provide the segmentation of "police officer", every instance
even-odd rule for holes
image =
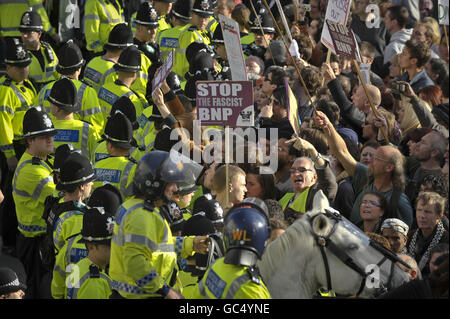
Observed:
[[[121,23],[125,22],[123,7],[123,4],[121,0],[87,0],[85,6],[84,27],[86,39],[86,46],[92,56],[100,55],[103,49],[103,45],[107,42],[109,34],[115,25]]]
[[[104,50],[106,51],[104,55],[95,57],[88,62],[84,71],[83,80],[90,84],[95,90],[98,93],[101,87],[105,82],[106,77],[110,74],[115,72],[113,66],[118,60],[123,50],[133,44],[133,36],[129,26],[125,23],[116,24],[109,34],[108,38],[108,42],[103,45]]]
[[[132,89],[131,86],[135,82],[138,73],[141,69],[141,51],[137,47],[133,45],[124,50],[119,58],[118,63],[114,65],[114,69],[116,70],[118,77],[114,82],[105,83],[100,90],[98,95],[103,115],[106,121],[110,113],[112,106],[120,97],[124,95],[130,98],[134,105],[136,110],[136,117],[139,118],[144,110],[149,105],[145,97]]]
[[[260,57],[263,61],[265,60],[264,55],[269,45],[271,40],[274,38],[275,32],[273,21],[265,8],[261,8],[258,17],[255,17],[251,30],[255,35],[255,39],[254,43],[249,44],[243,53],[247,56],[254,55]]]
[[[216,54],[216,59],[220,65],[220,71],[216,77],[216,80],[231,80],[231,71],[228,60],[227,53],[223,36],[222,27],[221,29],[220,24],[215,30],[211,42],[213,46],[214,50]]]
[[[138,165],[133,182],[133,191],[134,197],[122,204],[117,213],[114,228],[114,232],[111,245],[110,276],[112,280],[113,291],[112,298],[134,298],[138,299],[151,298],[181,298],[180,293],[172,289],[177,279],[177,253],[183,258],[191,255],[195,252],[205,253],[207,248],[206,237],[202,236],[194,237],[173,237],[167,220],[159,211],[158,207],[168,202],[172,195],[177,189],[176,183],[184,180],[183,168],[185,164],[178,159],[171,157],[168,152],[158,151],[151,151],[142,158]],[[158,260],[152,257],[155,253],[159,256]]]
[[[193,296],[186,296],[191,298],[225,299],[266,299],[270,298],[269,291],[263,282],[256,264],[257,260],[261,258],[270,235],[269,216],[264,202],[255,198],[249,198],[231,208],[225,217],[223,232],[225,251],[225,256],[216,260],[213,265],[209,268],[198,285],[197,289],[193,292]]]
[[[19,40],[11,38],[6,41],[7,46],[6,55],[6,75],[0,78],[0,151],[5,157],[0,161],[8,163],[2,169],[3,189],[4,199],[0,209],[1,222],[0,223],[5,246],[15,246],[17,234],[17,218],[15,212],[11,186],[14,172],[18,161],[25,150],[25,142],[21,140],[23,116],[32,104],[33,97],[35,96],[36,92],[31,82],[27,79],[31,60],[29,53],[27,53],[23,44],[19,44]]]
[[[74,112],[79,110],[80,106],[77,102],[77,91],[73,82],[67,78],[63,78],[55,82],[51,89],[48,99],[50,103],[51,112],[54,117],[54,124],[58,133],[55,137],[54,142],[55,146],[57,147],[63,144],[69,143],[73,144],[74,148],[81,151],[81,153],[89,159],[95,148],[97,142],[100,138],[97,131],[89,123],[74,119]]]
[[[173,4],[176,0],[154,0],[152,1],[146,0],[143,2],[147,2],[154,7],[158,15],[157,21],[158,25],[156,32],[158,33],[164,30],[171,28],[170,19],[170,13],[172,9]],[[131,19],[132,23],[132,28],[133,34],[136,34],[137,22],[138,18],[137,17],[137,13],[134,13]]]
[[[9,39],[7,42],[7,48],[5,61],[7,74],[0,79],[0,120],[2,128],[0,131],[0,149],[4,154],[8,161],[8,166],[10,171],[14,171],[18,160],[24,151],[25,147],[19,140],[22,133],[22,123],[25,112],[31,107],[33,98],[37,93],[32,83],[28,80],[29,68],[31,61],[31,57],[24,46],[18,39]]]
[[[139,124],[136,118],[136,112],[134,104],[130,100],[127,96],[121,96],[113,105],[109,117],[117,112],[117,111],[123,113],[127,117],[131,124],[133,131],[133,136],[137,142],[138,134]],[[91,157],[94,164],[100,160],[105,158],[109,156],[106,144],[106,141],[103,135],[101,140],[98,142],[93,154]],[[130,152],[134,152],[134,146],[130,151]]]
[[[130,149],[137,146],[136,142],[133,137],[133,128],[129,119],[121,111],[116,111],[116,113],[112,113],[108,119],[103,137],[106,142],[107,151],[109,156],[96,162],[94,166],[94,170],[98,178],[94,184],[94,189],[101,186],[104,183],[109,183],[119,188],[123,197],[126,198],[131,194],[131,186],[137,164],[136,160],[131,158]]]
[[[59,183],[59,176],[61,172],[61,169],[64,164],[65,161],[69,155],[73,152],[78,152],[74,148],[72,144],[63,144],[55,148],[54,157],[53,172],[53,176],[55,184]]]
[[[201,42],[210,45],[210,40],[207,33],[206,28],[209,19],[213,14],[213,8],[210,0],[195,0],[191,13],[191,26],[183,31],[180,35],[178,46],[175,57],[175,64],[173,70],[179,76],[183,78],[189,67],[186,57],[186,48],[193,42]]]
[[[81,232],[82,238],[79,242],[85,244],[88,251],[88,256],[80,260],[77,264],[72,267],[72,272],[69,277],[74,277],[74,282],[69,281],[67,286],[66,299],[109,299],[111,292],[111,280],[107,273],[107,267],[109,263],[110,255],[110,247],[114,224],[114,212],[107,211],[102,207],[95,207],[89,208],[83,218],[83,227]]]
[[[82,223],[82,217],[86,209],[86,205],[82,202],[89,197],[92,187],[92,182],[95,178],[92,167],[88,159],[82,155],[76,152],[72,152],[67,158],[61,170],[60,180],[56,187],[58,191],[62,192],[63,196],[59,197],[50,196],[46,198],[44,216],[47,226],[47,235],[44,242],[42,255],[45,265],[49,271],[53,271],[55,263],[56,256],[70,238],[77,234],[81,231]],[[47,288],[47,280],[40,284],[51,291],[51,282],[49,279]]]
[[[59,60],[56,69],[59,74],[71,80],[75,86],[77,91],[76,97],[77,109],[74,113],[74,118],[83,121],[90,123],[98,133],[104,128],[104,121],[99,104],[97,93],[85,80],[79,80],[81,69],[85,62],[80,49],[71,39],[58,50]],[[47,113],[50,113],[50,102],[48,101],[48,97],[55,82],[51,82],[44,86],[34,100],[34,105],[41,105]]]
[[[157,37],[156,42],[159,46],[162,59],[165,61],[172,50],[176,50],[178,46],[179,36],[187,27],[188,29],[191,18],[192,1],[177,0],[173,6],[168,16],[169,16],[172,27],[157,33]]]
[[[57,133],[49,116],[36,108],[30,108],[23,117],[23,137],[26,141],[28,147],[19,162],[13,178],[13,194],[18,222],[19,236],[17,240],[17,254],[24,266],[27,275],[28,297],[33,298],[38,297],[39,284],[42,276],[45,272],[40,255],[40,246],[46,230],[46,225],[42,217],[45,199],[55,191],[55,186],[52,176],[52,166],[48,156],[53,152],[53,137]]]
[[[21,22],[19,29],[21,33],[21,37],[24,44],[27,49],[31,54],[32,60],[30,65],[29,78],[33,80],[36,84],[36,89],[39,90],[46,84],[59,78],[59,76],[55,69],[58,62],[58,59],[52,47],[47,43],[40,40],[43,32],[43,27],[40,15],[35,11],[27,11],[22,15]]]
[[[84,200],[90,197],[93,182],[96,178],[93,168],[88,158],[76,152],[72,152],[65,161],[60,174],[60,180],[56,187],[58,191],[65,192],[61,202],[53,205],[50,209],[47,219],[47,227],[51,230],[54,246],[58,252],[66,242],[69,237],[81,231],[82,217],[85,207]]]
[[[68,238],[66,243],[59,251],[56,257],[55,266],[53,270],[53,275],[51,287],[51,291],[53,299],[62,299],[67,295],[66,278],[74,268],[73,265],[77,264],[80,260],[88,256],[88,251],[85,244],[82,241],[82,234],[78,233]],[[87,203],[87,208],[96,207],[102,207],[108,215],[114,216],[115,213],[123,201],[120,191],[114,186],[110,184],[107,184],[94,190],[93,191]]]

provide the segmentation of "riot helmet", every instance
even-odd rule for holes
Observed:
[[[256,264],[257,259],[261,259],[266,245],[270,236],[270,227],[267,208],[265,204],[262,200],[255,198],[248,198],[234,206],[230,210],[226,215],[224,221],[223,233],[225,249],[226,253],[224,262],[230,264],[252,267]]]

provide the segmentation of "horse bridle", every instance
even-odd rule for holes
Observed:
[[[332,290],[330,267],[329,266],[328,259],[325,252],[325,248],[326,248],[345,264],[359,274],[362,278],[360,286],[355,296],[357,297],[362,293],[368,276],[372,274],[375,270],[374,268],[369,272],[366,273],[363,269],[354,262],[353,258],[335,244],[330,238],[336,230],[337,227],[342,220],[342,216],[336,210],[325,209],[324,215],[329,218],[333,219],[335,221],[330,232],[325,236],[321,236],[315,233],[312,226],[315,218],[322,214],[317,214],[309,218],[309,221],[311,225],[312,234],[320,250],[322,257],[324,263],[327,281],[327,287],[328,291]],[[385,261],[389,259],[392,261],[387,285],[387,289],[380,281],[380,288],[377,289],[375,294],[379,295],[385,292],[390,288],[393,275],[395,262],[400,262],[407,267],[411,267],[399,259],[396,255],[374,240],[370,240],[370,245],[381,252],[383,254],[383,258],[376,264],[379,268]]]

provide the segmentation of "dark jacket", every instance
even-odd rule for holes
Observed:
[[[398,77],[398,78],[395,79],[398,81],[404,81],[409,82],[409,83],[416,94],[417,94],[420,89],[424,87],[434,85],[434,83],[428,76],[424,67],[424,69],[420,72],[412,79],[409,78],[409,74],[406,72]]]
[[[355,106],[347,97],[338,79],[333,79],[327,85],[332,95],[334,100],[340,109],[343,123],[342,123],[344,127],[349,127],[355,131],[358,135],[358,137],[362,137],[362,126],[365,122],[366,114]]]

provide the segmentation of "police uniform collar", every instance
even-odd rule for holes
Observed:
[[[116,79],[114,83],[118,85],[127,87],[128,89],[128,87],[124,82],[119,79]]]

